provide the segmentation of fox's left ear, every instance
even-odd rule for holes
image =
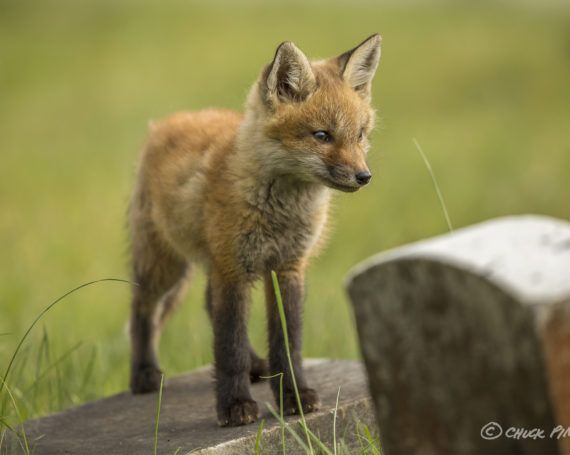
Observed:
[[[381,53],[381,43],[382,39],[379,34],[374,34],[368,38],[362,43],[353,49],[343,54],[336,58],[338,64],[341,70],[340,76],[345,81],[361,96],[366,99],[370,99],[371,93],[371,83],[379,62]]]

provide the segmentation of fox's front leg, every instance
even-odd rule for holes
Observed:
[[[310,412],[316,410],[320,407],[320,400],[315,390],[308,387],[304,377],[302,362],[302,309],[304,293],[304,273],[296,271],[278,272],[277,274],[285,315],[291,357],[296,384],[299,392],[303,412]],[[269,365],[271,375],[285,373],[283,379],[283,410],[285,414],[298,414],[299,410],[286,351],[283,331],[271,275],[269,272],[265,277],[265,287],[269,336]],[[273,393],[278,404],[280,400],[280,379],[278,375],[270,380]]]
[[[219,277],[211,273],[210,280],[211,313],[214,332],[214,346],[217,410],[218,422],[220,426],[233,426],[242,425],[254,422],[259,416],[258,404],[252,399],[250,392],[250,377],[251,363],[250,348],[247,332],[247,312],[249,300],[249,286],[238,282],[229,284]]]

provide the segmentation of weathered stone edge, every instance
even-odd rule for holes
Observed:
[[[371,397],[365,397],[340,405],[337,409],[337,430],[340,423],[345,428],[347,422],[355,416],[360,421],[370,424],[371,421],[375,422],[374,411]],[[198,455],[212,455],[219,454],[228,455],[250,453],[253,455],[257,438],[257,434],[253,434],[222,443],[215,446],[199,450],[191,453]],[[273,453],[273,449],[277,449],[281,452],[281,428],[278,426],[267,430],[262,430],[260,442],[260,453]],[[332,421],[334,414],[334,410],[329,410],[305,415],[305,419],[309,428],[316,428],[324,424],[332,426]],[[292,427],[302,420],[297,416],[285,417],[285,424]],[[342,431],[338,429],[337,433],[339,440],[342,435]],[[287,430],[285,432],[286,438],[288,435]]]
[[[419,258],[450,266],[462,270],[467,270],[471,273],[477,273],[483,276],[519,301],[532,306],[543,304],[543,300],[537,302],[533,297],[523,294],[517,289],[504,277],[491,274],[487,269],[456,257],[430,250],[431,247],[452,237],[465,236],[482,228],[488,227],[494,224],[504,222],[512,222],[516,220],[527,221],[539,221],[570,225],[567,221],[543,215],[523,214],[495,218],[449,232],[377,253],[363,260],[349,270],[344,279],[343,283],[344,289],[348,291],[354,281],[369,269],[374,268],[391,261],[406,259],[414,259]],[[550,303],[557,303],[566,300],[567,295],[554,295],[548,297],[554,300]]]

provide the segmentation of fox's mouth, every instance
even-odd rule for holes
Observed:
[[[361,187],[360,185],[352,185],[341,183],[336,182],[329,180],[325,184],[331,188],[345,192],[354,192],[358,191]]]
[[[325,177],[321,177],[322,183],[326,186],[333,189],[338,190],[345,192],[355,192],[359,190],[361,186],[355,183],[351,184],[347,182],[342,182],[336,181],[330,178]]]
[[[322,176],[322,179],[327,186],[345,192],[357,192],[361,187],[366,185],[369,181],[371,176],[368,170],[357,173],[353,175],[352,173],[341,167],[335,166],[328,166],[327,169],[328,173]]]

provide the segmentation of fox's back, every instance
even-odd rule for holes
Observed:
[[[174,114],[156,123],[151,123],[147,143],[144,154],[142,165],[152,178],[162,180],[167,183],[183,178],[187,178],[213,154],[230,152],[234,145],[237,129],[243,118],[243,114],[228,110],[210,109],[196,112],[182,112]]]

